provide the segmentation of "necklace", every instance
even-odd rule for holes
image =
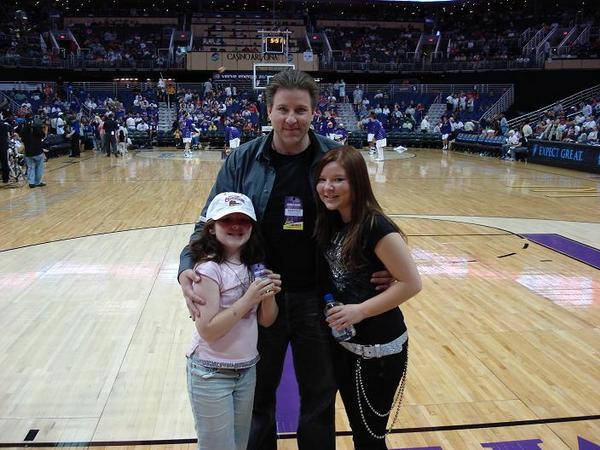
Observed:
[[[249,288],[250,282],[250,274],[248,268],[242,263],[238,263],[224,259],[223,262],[226,267],[233,273],[235,277],[238,281],[243,292],[245,292]],[[246,270],[246,276],[244,277],[240,278],[237,271],[235,267],[232,267],[232,263],[235,266],[243,266]],[[242,278],[246,278],[243,281]]]

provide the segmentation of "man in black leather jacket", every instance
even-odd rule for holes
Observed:
[[[301,400],[300,415],[297,432],[299,450],[330,450],[335,448],[334,406],[336,389],[330,355],[330,333],[324,318],[317,263],[320,258],[312,235],[315,217],[315,200],[313,192],[313,170],[321,155],[339,144],[308,131],[318,98],[318,88],[312,78],[303,72],[292,70],[282,72],[272,78],[266,93],[269,117],[274,128],[271,133],[242,145],[228,157],[218,175],[191,239],[202,229],[207,206],[216,194],[226,191],[242,192],[252,199],[266,244],[267,266],[281,275],[283,291],[277,295],[280,315],[270,328],[259,327],[258,349],[261,357],[257,367],[257,377],[252,424],[248,449],[276,450],[275,393],[281,377],[287,346],[291,344]],[[182,251],[178,278],[191,313],[194,318],[200,313],[191,286],[193,280],[199,280],[192,270],[193,263],[188,246]]]

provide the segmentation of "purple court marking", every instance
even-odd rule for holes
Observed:
[[[578,436],[578,449],[581,450],[599,450],[600,446]]]
[[[541,447],[539,445],[543,443],[543,441],[539,439],[532,439],[528,440],[510,441],[505,442],[501,442],[481,443],[482,448],[488,448],[494,450],[541,450]]]
[[[276,393],[276,425],[278,433],[295,433],[297,430],[297,426],[299,414],[299,398],[298,387],[294,369],[293,361],[290,347],[288,346],[284,364],[282,377]]]
[[[523,234],[523,236],[532,241],[577,260],[600,270],[600,250],[594,248],[557,234]]]

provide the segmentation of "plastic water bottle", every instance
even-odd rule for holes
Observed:
[[[356,335],[356,331],[353,325],[349,325],[351,326],[342,330],[338,330],[331,328],[332,335],[336,340],[341,342],[349,340]],[[325,308],[325,314],[326,318],[329,310],[334,307],[343,305],[343,303],[336,301],[331,293],[324,294]]]
[[[263,263],[257,263],[252,265],[251,266],[250,268],[252,273],[255,280],[258,279],[265,278],[269,277],[267,275],[266,269],[267,271],[266,265]]]

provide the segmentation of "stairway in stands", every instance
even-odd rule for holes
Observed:
[[[354,111],[353,107],[351,103],[337,103],[337,114],[339,121],[343,123],[346,130],[350,132],[354,132],[359,130],[357,123],[358,120]]]
[[[430,126],[430,131],[432,131],[435,126],[440,121],[442,116],[446,113],[447,107],[445,103],[432,103],[429,108],[427,113],[428,119]]]
[[[173,122],[177,119],[177,107],[175,103],[171,102],[171,108],[169,108],[166,102],[159,102],[158,119],[158,130],[171,132]]]

